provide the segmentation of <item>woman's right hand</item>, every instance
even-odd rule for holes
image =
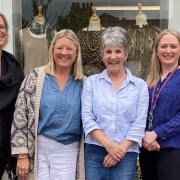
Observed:
[[[94,139],[105,148],[109,155],[110,154],[116,161],[120,161],[125,155],[125,154],[121,148],[119,143],[109,140],[103,132],[103,131],[99,129],[96,129],[92,131],[91,130],[90,134],[93,139]]]
[[[117,161],[109,154],[105,156],[103,163],[104,167],[108,168],[114,166],[119,162]]]
[[[160,146],[158,142],[156,141],[154,141],[154,142],[150,144],[145,147],[148,151],[159,151],[160,150]]]
[[[119,143],[111,141],[112,142],[108,143],[105,147],[108,153],[117,161],[119,161],[123,159],[126,153],[125,151],[124,153],[124,151],[121,147]]]
[[[28,180],[29,166],[30,162],[29,164],[29,158],[28,156],[24,158],[18,158],[17,160],[16,175],[18,176],[19,180]]]

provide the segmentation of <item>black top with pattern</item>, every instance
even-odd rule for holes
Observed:
[[[104,63],[103,63],[101,55],[101,40],[102,34],[104,30],[98,31],[87,31],[79,30],[81,31],[77,32],[77,35],[79,39],[82,51],[82,55],[83,61],[84,71],[85,75],[89,76],[100,72],[104,69],[105,69]]]

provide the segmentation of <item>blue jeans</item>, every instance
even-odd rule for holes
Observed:
[[[86,144],[85,147],[85,172],[86,180],[134,180],[135,178],[136,170],[137,158],[138,154],[134,152],[128,152],[123,159],[124,160],[119,161],[115,166],[109,168],[105,168],[103,165],[103,161],[105,156],[107,155],[107,150],[106,152],[105,148],[95,145]]]

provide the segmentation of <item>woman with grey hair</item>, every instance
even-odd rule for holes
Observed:
[[[102,58],[106,68],[102,73],[90,76],[85,83],[82,94],[82,114],[83,126],[85,134],[85,170],[86,180],[91,180],[93,176],[97,180],[103,180],[107,179],[116,180],[133,180],[135,176],[137,158],[144,133],[149,99],[148,96],[148,89],[146,84],[143,80],[133,76],[129,70],[124,65],[128,55],[128,36],[126,31],[120,27],[108,27],[105,31],[102,37]]]

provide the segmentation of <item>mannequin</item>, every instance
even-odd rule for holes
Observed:
[[[105,28],[101,26],[100,19],[100,18],[96,13],[96,8],[94,7],[92,7],[92,16],[90,18],[88,27],[82,29],[85,31],[98,31],[106,29]]]
[[[30,27],[20,30],[19,33],[21,44],[22,49],[23,61],[24,73],[26,74],[34,68],[40,66],[47,64],[48,60],[48,41],[46,37],[46,31],[45,18],[42,13],[42,8],[43,8],[40,4],[38,7],[38,15],[34,17],[34,19],[31,24]]]
[[[101,59],[100,47],[101,45],[101,38],[102,34],[105,29],[105,28],[101,26],[100,19],[100,18],[96,13],[96,8],[94,7],[92,7],[92,15],[90,18],[88,26],[79,31],[77,34],[78,37],[81,45],[82,51],[83,63],[85,72],[85,75],[89,76],[93,74],[101,72],[105,67]]]
[[[140,27],[141,28],[144,26],[142,25],[147,25],[148,24],[146,14],[143,13],[142,8],[142,4],[140,3],[138,3],[138,7],[139,11],[137,15],[136,16],[136,25]]]
[[[42,25],[45,23],[45,18],[42,13],[43,9],[43,6],[42,5],[38,5],[37,9],[38,7],[38,15],[34,17],[34,20],[38,23]]]
[[[129,53],[128,58],[126,62],[126,66],[133,72],[133,74],[145,80],[146,80],[148,72],[149,72],[150,63],[152,52],[154,45],[156,39],[161,30],[160,28],[151,24],[148,24],[146,15],[143,13],[142,8],[142,4],[138,2],[138,7],[139,11],[136,17],[136,25],[128,26],[127,30],[129,34]]]

